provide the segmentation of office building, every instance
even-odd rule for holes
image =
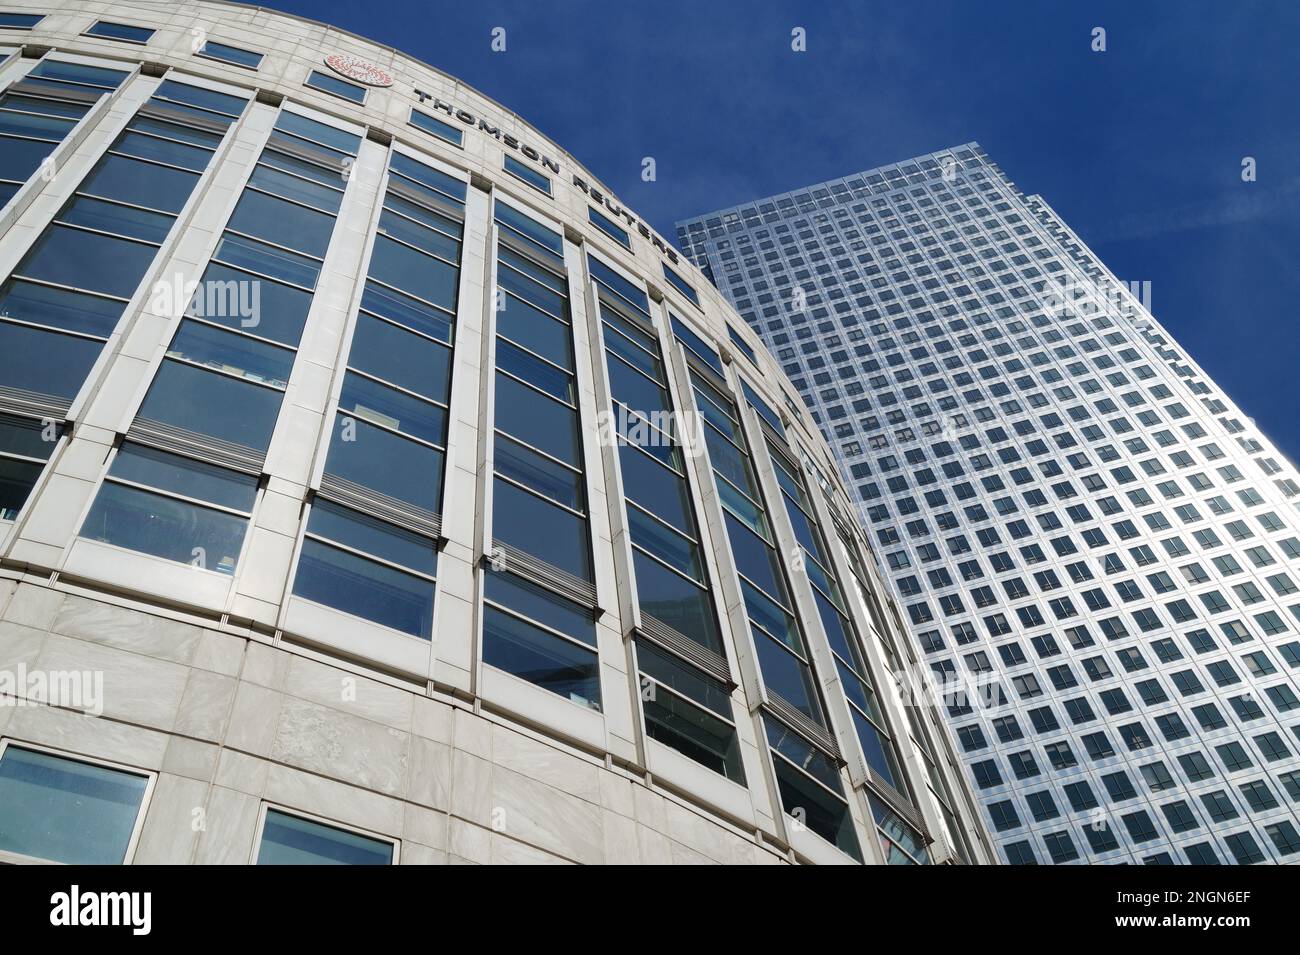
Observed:
[[[874,566],[827,447],[771,356],[701,274],[563,150],[513,113],[438,69],[334,27],[238,4],[13,0],[0,10],[0,857],[102,863],[473,862],[981,863],[993,859],[937,711],[906,696],[907,677],[920,665]]]
[[[979,146],[972,143],[680,222],[678,243],[761,335],[831,443],[919,653],[929,662],[952,736],[1003,861],[1014,863],[1249,863],[1300,859],[1300,696],[1296,695],[1300,616],[1300,487],[1295,469],[1151,315],[1148,285],[1121,283],[1039,196],[1024,196]]]

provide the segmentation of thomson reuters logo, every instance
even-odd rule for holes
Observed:
[[[366,85],[378,87],[391,87],[394,82],[392,75],[379,67],[350,54],[334,53],[325,57],[324,62],[328,67],[341,75]]]

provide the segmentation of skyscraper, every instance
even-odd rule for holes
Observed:
[[[1300,613],[1300,487],[1295,469],[1153,318],[1140,285],[1130,289],[1109,272],[1039,196],[1024,196],[977,144],[972,143],[680,222],[678,243],[758,331],[806,402],[840,461],[884,573],[943,694],[948,724],[1004,860],[1011,862],[1249,863],[1300,859],[1300,698],[1296,691]]]
[[[710,284],[567,153],[511,111],[428,64],[336,28],[254,6],[211,2],[15,0],[0,11],[0,862],[189,863],[679,862],[928,864],[990,861],[989,846],[936,712],[909,704],[895,681],[919,665],[875,569],[830,452],[774,361]]]

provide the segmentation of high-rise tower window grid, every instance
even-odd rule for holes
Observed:
[[[949,720],[987,805],[1011,801],[1018,819],[1035,819],[1026,802],[1077,777],[1133,780],[1137,788],[1111,811],[1115,844],[1090,842],[1074,824],[1023,825],[1035,836],[1005,855],[1064,858],[1093,846],[1093,858],[1143,860],[1152,853],[1122,818],[1136,802],[1166,821],[1147,778],[1202,752],[1235,778],[1294,770],[1297,731],[1290,723],[1298,605],[1291,598],[1297,549],[1294,470],[1172,345],[1168,337],[1037,198],[1025,200],[974,145],[679,225],[680,244],[714,277],[783,363],[856,486],[862,512],[921,648],[941,674],[993,672],[1027,731],[1006,744],[980,710],[954,701]],[[1273,845],[1263,827],[1293,814],[1294,802],[1280,801],[1250,818],[1260,845]],[[1185,837],[1152,821],[1167,846],[1203,845],[1205,828]],[[1229,763],[1213,746],[1224,736],[1245,741]],[[1057,284],[1064,277],[1096,289],[1086,293]],[[1176,783],[1184,792],[1205,785],[1186,777]],[[1220,857],[1236,855],[1215,831]]]

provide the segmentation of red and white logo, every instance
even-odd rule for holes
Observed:
[[[325,57],[324,62],[328,67],[343,76],[369,86],[380,87],[392,87],[394,80],[391,74],[377,66],[352,55],[343,53],[334,53]]]

